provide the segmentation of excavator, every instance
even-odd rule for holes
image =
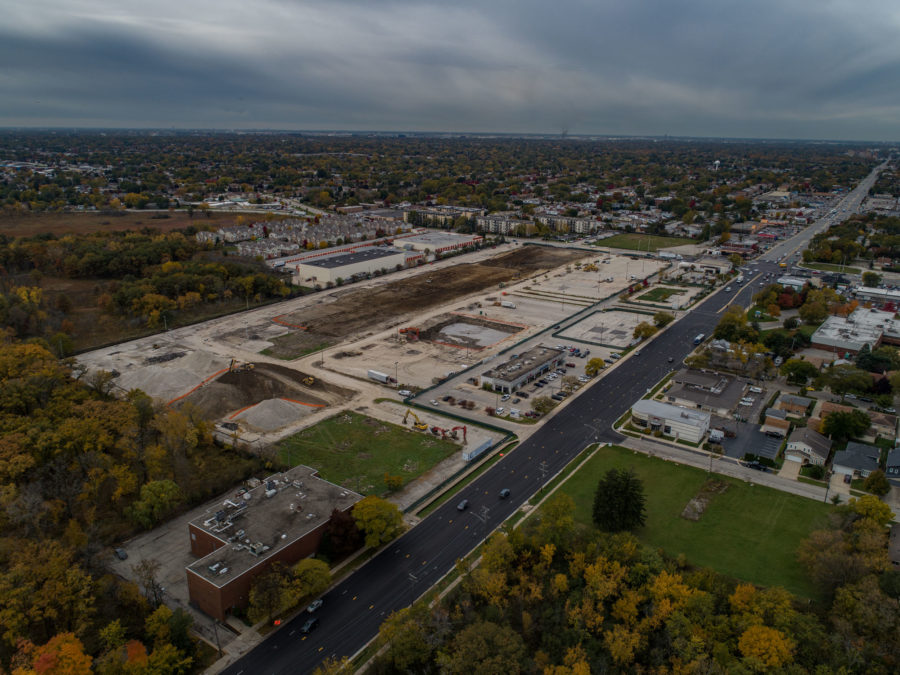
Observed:
[[[406,335],[408,341],[419,340],[419,329],[416,327],[405,327],[398,330],[400,334]]]
[[[416,430],[423,431],[428,431],[428,425],[423,422],[411,409],[407,409],[406,413],[403,418],[402,423],[406,424],[409,416],[412,416],[414,420],[413,426]]]
[[[466,426],[462,425],[454,427],[450,430],[450,435],[454,440],[457,439],[457,431],[462,429],[463,437],[463,445],[467,444],[466,432],[467,432]]]
[[[311,376],[307,376],[301,380],[302,384],[306,386],[311,387],[315,384],[315,378]]]

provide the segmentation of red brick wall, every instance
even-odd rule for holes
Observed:
[[[211,534],[189,523],[189,529],[191,549],[192,554],[198,558],[205,557],[225,544],[226,543]]]
[[[199,574],[187,571],[187,577],[190,600],[208,615],[224,621],[226,613],[233,607],[246,607],[249,600],[249,594],[254,578],[267,572],[275,561],[291,565],[316,552],[328,523],[326,522],[300,539],[273,554],[263,562],[249,569],[241,575],[233,578],[226,584],[219,588]],[[196,540],[192,540],[192,551],[194,542],[202,540],[198,533]],[[241,552],[251,558],[250,552]]]

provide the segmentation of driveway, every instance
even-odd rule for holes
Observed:
[[[780,477],[792,480],[796,480],[800,473],[801,463],[794,461],[785,461],[782,466],[778,474]]]
[[[848,502],[851,496],[850,489],[850,484],[844,482],[844,475],[833,471],[829,481],[829,494],[840,494],[842,502]]]

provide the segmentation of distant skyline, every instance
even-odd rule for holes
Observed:
[[[714,0],[565,0],[555,3],[514,0],[436,2],[429,0],[261,0],[253,2],[194,0],[145,2],[94,0],[0,0],[4,21],[0,29],[0,126],[400,131],[481,133],[669,136],[900,141],[900,3],[884,1]]]

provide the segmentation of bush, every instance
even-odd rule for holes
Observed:
[[[813,479],[820,480],[824,478],[825,472],[824,467],[817,465],[811,465],[806,468],[806,475]]]

